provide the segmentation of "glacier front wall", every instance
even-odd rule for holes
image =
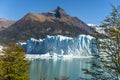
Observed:
[[[19,43],[21,44],[24,49],[25,47],[26,52],[29,54],[42,54],[57,55],[66,55],[81,56],[89,56],[98,55],[98,49],[96,45],[96,39],[94,37],[87,35],[80,35],[74,38],[67,37],[59,35],[55,36],[48,36],[44,39],[41,39],[37,40],[33,38],[32,38],[25,43]]]

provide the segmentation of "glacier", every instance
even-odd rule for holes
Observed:
[[[63,36],[62,35],[50,36],[48,35],[46,38],[37,40],[37,39],[32,38],[28,40],[26,40],[28,41],[24,43],[20,42],[18,44],[22,46],[25,50],[27,54],[45,55],[56,56],[68,55],[75,56],[92,56],[99,55],[99,53],[96,43],[96,39],[93,37],[89,35],[80,35],[74,38]]]

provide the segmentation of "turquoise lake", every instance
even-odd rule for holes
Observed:
[[[80,80],[80,77],[90,77],[89,75],[85,75],[83,71],[81,70],[84,69],[91,69],[90,63],[88,62],[92,62],[91,61],[95,59],[93,58],[74,58],[72,59],[38,59],[32,60],[31,68],[30,72],[29,76],[30,74],[30,80],[54,80],[55,76],[56,77],[60,79],[64,76],[68,77],[69,79],[70,80]]]

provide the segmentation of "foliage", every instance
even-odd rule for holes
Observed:
[[[111,27],[107,29],[110,35],[109,36],[106,41],[103,42],[101,46],[103,52],[107,53],[108,54],[106,64],[104,64],[106,68],[111,70],[113,73],[112,72],[111,77],[113,74],[115,78],[116,77],[117,80],[120,76],[119,77],[120,73],[120,6],[115,7],[115,6],[112,5],[113,11],[110,16],[111,17],[107,17],[104,22],[103,26],[107,27],[107,26]]]
[[[111,16],[106,17],[106,18],[102,24],[103,27],[109,27],[107,26],[114,28],[120,28],[120,6],[117,6],[117,7],[113,5],[111,5],[112,7],[112,11],[110,15]]]
[[[85,69],[82,70],[86,73],[84,74],[88,74],[92,76],[94,78],[92,79],[86,79],[89,80],[95,80],[93,79],[97,80],[95,79],[100,80],[119,80],[120,76],[120,6],[115,7],[115,6],[112,5],[112,14],[111,12],[110,16],[106,17],[106,19],[104,21],[102,26],[107,29],[105,30],[110,34],[106,36],[108,37],[103,38],[103,40],[99,41],[100,45],[99,43],[100,53],[102,54],[106,54],[106,57],[101,57],[97,58],[98,61],[97,62],[95,61],[91,62],[91,63],[93,70],[89,70]]]
[[[10,45],[5,49],[3,49],[3,55],[0,55],[0,80],[29,80],[29,79],[28,75],[30,62],[27,61],[25,57],[25,53],[23,49],[19,46],[15,45]]]

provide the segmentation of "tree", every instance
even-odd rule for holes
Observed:
[[[83,69],[83,71],[87,74],[92,75],[93,79],[102,80],[119,80],[120,78],[120,6],[115,7],[115,6],[112,5],[112,14],[111,12],[110,16],[106,17],[106,18],[103,23],[102,25],[105,29],[106,28],[107,33],[108,33],[110,34],[106,36],[108,37],[104,37],[104,39],[100,41],[98,42],[100,42],[99,47],[100,53],[102,53],[106,54],[106,57],[102,57],[98,58],[100,60],[96,62],[91,62],[93,70],[89,71],[91,70]]]
[[[0,80],[29,80],[29,79],[28,75],[30,62],[26,60],[25,56],[25,52],[24,51],[20,46],[14,45],[9,45],[5,50],[4,48],[2,54],[4,55],[0,55]]]

